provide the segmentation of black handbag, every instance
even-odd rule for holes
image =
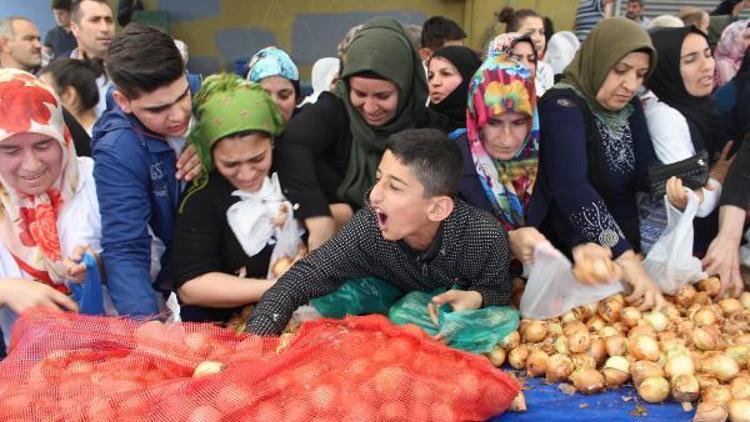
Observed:
[[[708,181],[710,168],[708,154],[704,149],[696,155],[687,159],[670,164],[659,164],[648,167],[648,175],[652,199],[657,200],[661,199],[666,193],[666,184],[667,180],[674,176],[681,179],[684,186],[690,189],[697,189],[705,186]]]

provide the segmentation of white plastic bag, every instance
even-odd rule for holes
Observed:
[[[571,262],[548,242],[536,247],[534,254],[534,262],[530,270],[530,274],[520,304],[521,313],[524,318],[541,319],[553,318],[561,315],[573,308],[597,302],[605,298],[623,291],[623,287],[619,281],[601,285],[586,285],[579,282],[573,275]]]
[[[273,251],[271,255],[269,268],[267,276],[269,279],[278,277],[280,275],[274,273],[274,268],[277,262],[282,259],[288,259],[289,265],[296,258],[303,253],[304,246],[302,240],[302,236],[303,232],[294,216],[293,210],[290,208],[284,224],[281,228],[276,227],[274,230],[275,244]]]
[[[673,207],[665,195],[664,200],[667,213],[667,226],[661,237],[654,244],[643,262],[643,266],[647,272],[655,281],[663,293],[675,294],[683,285],[699,281],[706,277],[699,259],[693,256],[693,242],[694,238],[693,221],[698,210],[699,202],[698,197],[692,191],[688,191],[688,201],[685,211],[681,212]]]

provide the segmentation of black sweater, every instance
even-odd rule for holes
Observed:
[[[420,256],[404,243],[385,240],[380,232],[376,217],[369,205],[358,211],[349,223],[334,237],[294,266],[261,298],[248,323],[248,330],[254,334],[277,335],[284,329],[293,311],[310,300],[333,292],[349,279],[371,276],[388,281],[405,291],[430,291],[440,287],[452,288],[456,284],[460,289],[480,292],[484,306],[509,304],[511,289],[509,271],[510,253],[506,234],[499,222],[490,215],[458,200],[453,212],[443,223],[430,250]]]

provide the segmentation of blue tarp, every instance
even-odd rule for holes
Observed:
[[[680,404],[670,400],[662,404],[649,404],[638,398],[634,388],[628,385],[618,389],[588,396],[577,393],[570,395],[564,393],[559,389],[557,384],[546,384],[542,378],[529,378],[526,383],[525,397],[528,411],[524,412],[508,412],[492,419],[491,422],[501,422],[532,421],[536,422],[561,421],[668,421],[672,422],[685,421],[690,421],[694,415],[695,411],[685,412]],[[641,416],[631,415],[636,409],[637,404],[645,408],[645,415]],[[626,402],[623,397],[630,398]]]

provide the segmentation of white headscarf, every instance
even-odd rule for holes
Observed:
[[[567,31],[562,31],[554,33],[548,42],[546,54],[543,61],[551,65],[555,75],[563,73],[563,71],[573,59],[577,50],[580,48],[580,42],[573,32]]]
[[[313,93],[304,99],[302,104],[315,103],[318,97],[322,92],[326,92],[330,90],[332,83],[338,75],[340,66],[340,61],[338,58],[330,57],[325,57],[316,61],[312,68],[311,77],[311,81],[313,89]]]

